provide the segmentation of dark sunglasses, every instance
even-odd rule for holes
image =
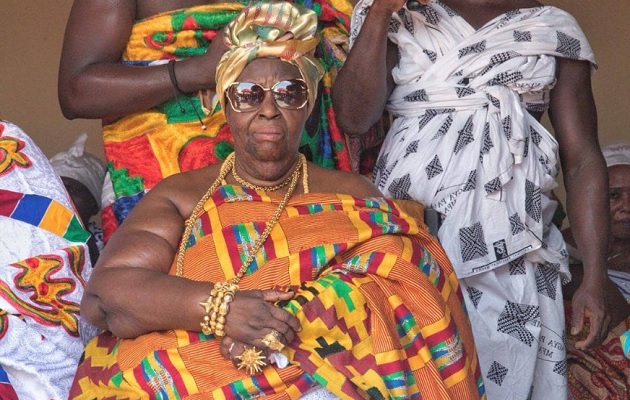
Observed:
[[[251,82],[234,82],[225,90],[225,94],[235,112],[245,112],[254,111],[260,108],[264,100],[266,91],[271,91],[274,100],[277,106],[281,108],[294,110],[299,109],[305,106],[308,100],[308,89],[304,80],[300,79],[293,79],[280,81],[275,84],[270,88],[266,88],[258,84]]]

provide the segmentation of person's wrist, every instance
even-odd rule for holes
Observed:
[[[176,71],[176,67],[177,61],[175,60],[170,60],[168,63],[167,67],[171,84],[174,90],[177,94],[182,95],[186,95],[187,93],[182,90],[177,79]]]
[[[392,15],[392,14],[397,12],[401,7],[398,7],[397,10],[377,2],[376,2],[370,6],[370,10],[369,13],[373,15],[376,15],[382,18],[387,18],[388,22]]]

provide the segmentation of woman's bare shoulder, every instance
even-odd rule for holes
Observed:
[[[179,208],[189,209],[191,203],[196,203],[212,185],[219,173],[220,166],[213,165],[191,171],[184,172],[169,176],[157,184],[149,193],[149,195],[166,199],[174,204]]]
[[[366,176],[356,173],[328,169],[309,163],[309,172],[310,192],[330,193],[345,194],[360,198],[373,197],[382,197],[381,193],[371,181]]]

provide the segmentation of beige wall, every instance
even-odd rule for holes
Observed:
[[[79,120],[69,121],[62,115],[57,98],[57,78],[59,59],[65,26],[72,0],[34,1],[11,0],[2,2],[0,14],[0,118],[13,122],[21,126],[35,141],[49,157],[68,148],[79,134],[85,131],[90,135],[87,146],[89,151],[102,157],[102,141],[100,137],[100,122],[95,120]]]
[[[72,0],[34,1],[3,1],[0,13],[0,118],[12,121],[23,127],[49,156],[66,149],[80,132],[85,131],[90,135],[88,150],[102,157],[102,145],[100,137],[100,125],[99,121],[81,120],[68,121],[62,116],[57,100],[56,83],[59,57],[65,24]],[[628,43],[630,27],[627,21],[630,17],[630,0],[616,0],[611,3],[612,7],[602,7],[600,2],[593,0],[553,0],[546,3],[564,8],[576,17],[589,38],[599,64],[599,71],[594,75],[593,82],[599,115],[600,141],[604,144],[630,137],[630,47]]]

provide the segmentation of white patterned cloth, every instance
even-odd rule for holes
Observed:
[[[561,283],[570,279],[567,253],[561,234],[551,221],[557,203],[550,198],[559,169],[558,145],[555,139],[528,111],[539,114],[548,108],[550,91],[555,83],[556,56],[594,62],[593,52],[573,16],[552,6],[514,10],[496,17],[477,31],[443,3],[434,0],[418,11],[401,10],[391,16],[389,39],[398,45],[400,56],[398,64],[392,72],[396,86],[385,107],[395,118],[383,146],[373,174],[375,183],[385,194],[395,198],[416,200],[438,211],[442,217],[438,237],[446,250],[462,283],[489,399],[566,398],[566,369],[563,340],[564,334]],[[372,0],[361,0],[354,8],[350,42],[356,39]]]
[[[66,399],[83,347],[79,332],[79,307],[85,283],[91,268],[86,242],[89,235],[82,227],[61,180],[53,170],[44,154],[20,128],[13,124],[0,120],[0,232],[0,323],[0,368],[6,372],[11,385],[20,399]]]

